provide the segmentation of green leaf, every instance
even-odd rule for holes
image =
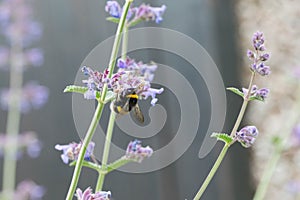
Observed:
[[[218,138],[216,139],[224,142],[224,143],[228,144],[232,142],[233,140],[233,138],[229,135],[225,133],[212,133],[211,137],[213,137]]]
[[[252,96],[248,99],[251,100],[257,100],[262,102],[266,101],[261,97],[256,96]]]
[[[242,97],[243,99],[244,97],[244,93],[242,92],[238,89],[234,87],[229,87],[226,89]]]
[[[119,18],[113,17],[107,17],[106,20],[111,22],[116,23],[118,24],[120,20]]]
[[[67,86],[64,90],[65,94],[67,92],[73,92],[83,94],[89,89],[86,87],[78,86],[74,85],[71,85]]]
[[[64,90],[64,92],[72,92],[82,94],[84,94],[88,89],[87,87],[72,85],[67,86]],[[112,101],[115,97],[115,93],[111,91],[107,91],[106,96],[104,102],[105,103]],[[99,100],[101,96],[101,93],[98,91],[96,91],[96,98]]]
[[[139,18],[135,20],[130,22],[128,25],[128,27],[132,27],[135,26],[141,22],[144,21],[143,19]]]

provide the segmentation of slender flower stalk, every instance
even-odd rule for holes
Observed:
[[[225,144],[220,153],[216,161],[208,175],[202,185],[194,198],[194,200],[196,200],[200,199],[206,189],[213,177],[219,167],[225,156],[229,148],[234,142],[234,139],[231,143],[227,144]],[[255,74],[253,71],[252,74],[249,84],[248,88],[248,92],[243,101],[243,103],[236,121],[234,126],[231,132],[232,133],[229,135],[233,137],[236,133],[238,128],[245,113],[249,100],[250,92],[253,82]]]
[[[11,54],[12,56],[10,62],[11,69],[10,72],[10,89],[13,95],[8,103],[8,115],[6,132],[8,137],[17,137],[19,132],[19,128],[21,115],[21,108],[20,110],[22,91],[23,77],[23,73],[21,69],[23,65],[23,62],[22,58],[15,58],[19,56],[17,55],[22,55],[22,41],[17,37],[11,37],[11,44],[14,44],[11,48]],[[5,150],[3,176],[3,185],[4,199],[11,199],[14,191],[16,178],[16,171],[17,161],[16,157],[18,146],[16,140],[13,140],[11,144],[5,146]]]
[[[75,192],[83,164],[85,152],[86,152],[86,148],[90,142],[92,138],[95,131],[97,125],[102,114],[104,103],[103,103],[105,99],[107,91],[107,84],[105,84],[102,91],[101,96],[94,114],[93,118],[83,142],[83,148],[81,148],[78,158],[78,160],[75,167],[72,179],[66,199],[68,200],[72,200],[73,196]],[[114,42],[110,59],[109,64],[109,72],[108,77],[111,78],[113,73],[119,47],[122,34],[126,19],[126,16],[130,6],[133,1],[134,0],[126,0],[124,7],[124,11],[122,14],[117,30]]]
[[[103,154],[102,158],[101,167],[102,171],[106,171],[107,165],[106,167],[107,164],[109,153],[111,142],[112,135],[113,133],[113,129],[115,122],[116,117],[116,113],[112,111],[110,114],[110,116],[108,126]],[[127,55],[128,39],[128,22],[126,17],[125,24],[123,30],[122,45],[121,58],[124,60],[126,60]],[[106,174],[107,173],[101,173],[100,171],[98,178],[96,187],[95,191],[100,191],[102,190]]]
[[[211,136],[217,136],[217,138],[224,141],[225,143],[217,159],[205,180],[197,193],[194,198],[194,200],[199,200],[208,186],[214,175],[219,167],[227,152],[230,146],[236,142],[236,141],[240,142],[243,147],[247,148],[251,146],[254,142],[258,134],[258,131],[255,126],[247,126],[237,132],[246,110],[249,101],[254,100],[259,100],[263,101],[267,95],[269,91],[268,89],[264,88],[257,91],[257,87],[253,85],[254,79],[256,73],[262,76],[268,76],[271,72],[269,66],[265,65],[265,61],[266,61],[270,58],[269,54],[264,52],[265,48],[264,44],[265,40],[262,32],[258,31],[253,35],[252,42],[255,51],[248,50],[247,53],[248,58],[253,61],[250,67],[251,72],[252,72],[249,84],[247,89],[243,89],[243,92],[241,92],[235,88],[228,88],[233,92],[243,97],[243,103],[241,107],[240,111],[233,128],[229,136],[226,134],[214,134]]]
[[[107,167],[107,164],[109,153],[113,131],[116,115],[116,113],[112,111],[110,114],[110,117],[107,130],[105,144],[102,158],[101,167],[102,170],[105,171]],[[99,173],[99,174],[95,191],[101,191],[103,186],[104,181],[106,173]]]

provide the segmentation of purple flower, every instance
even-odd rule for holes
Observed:
[[[247,126],[243,128],[238,132],[236,133],[235,138],[238,141],[246,148],[248,148],[254,144],[255,140],[259,133],[256,127],[254,126]]]
[[[82,193],[82,191],[79,187],[76,191],[77,200],[109,200],[111,197],[111,192],[109,191],[105,192],[107,191],[100,191],[93,194],[92,191],[93,190],[89,187],[84,191]]]
[[[267,98],[268,95],[270,91],[269,89],[265,88],[257,89],[259,88],[255,85],[253,85],[251,89],[249,97],[257,97],[263,100],[266,98]],[[248,93],[248,89],[244,88],[242,88],[242,89],[244,96],[245,97]]]
[[[48,88],[44,86],[39,85],[35,82],[29,82],[23,87],[21,99],[21,111],[26,114],[29,110],[34,109],[38,109],[43,106],[46,102],[48,98],[49,94]],[[6,110],[7,110],[8,106],[8,104],[15,95],[12,90],[7,89],[3,89],[0,94],[0,99],[1,107]]]
[[[262,32],[259,31],[255,32],[252,39],[253,43],[253,47],[256,49],[254,50],[263,51],[265,50],[264,45],[265,40],[263,34],[263,32]]]
[[[122,13],[122,10],[118,2],[114,1],[107,1],[105,8],[105,11],[109,13],[112,16],[118,18],[120,18]]]
[[[32,181],[28,180],[27,180],[19,183],[16,190],[14,194],[14,198],[12,199],[25,200],[29,200],[27,199],[36,200],[41,200],[44,195],[46,191],[45,188],[39,185],[38,185]]]
[[[143,4],[138,7],[135,8],[135,16],[133,20],[137,20],[140,19],[146,21],[156,21],[154,22],[159,23],[163,20],[162,16],[164,13],[166,9],[166,7],[167,6],[163,5],[160,7],[152,7],[149,5]]]
[[[3,11],[0,15],[0,24],[2,28],[4,34],[9,41],[12,41],[18,38],[22,39],[23,45],[26,46],[31,45],[32,41],[36,40],[40,38],[42,32],[40,24],[32,20],[32,10],[25,1],[15,0],[10,0],[8,1],[4,1],[0,3],[0,10]]]
[[[138,7],[134,7],[129,9],[127,15],[127,20],[130,20],[129,24],[134,21],[142,20],[145,21],[156,21],[154,22],[159,23],[163,20],[162,16],[166,10],[166,6],[164,4],[160,7],[152,7],[149,5],[143,4]],[[112,17],[119,18],[121,17],[123,10],[120,5],[117,1],[107,1],[105,8],[105,11],[109,13]]]
[[[299,146],[300,144],[300,124],[298,124],[293,128],[291,137],[292,141],[290,142],[292,142],[294,146]]]
[[[16,159],[20,159],[23,154],[23,151],[26,150],[28,155],[32,158],[35,158],[39,156],[42,146],[41,142],[38,139],[35,133],[33,132],[25,132],[17,136],[11,137],[13,136],[9,136],[2,134],[0,136],[0,152],[2,152],[3,151],[5,147],[9,146],[16,145],[18,149],[18,151],[17,155],[13,155]]]
[[[151,81],[152,81],[154,77],[154,73],[157,68],[157,66],[155,63],[145,64],[142,62],[137,62],[133,59],[127,57],[126,60],[119,59],[117,63],[117,65],[119,68],[118,72],[123,73],[120,78],[118,87],[114,90],[120,91],[124,91],[129,88],[140,88],[135,92],[144,99],[147,99],[150,95],[152,98],[151,104],[153,107],[158,100],[156,97],[157,94],[161,94],[164,90],[163,88],[157,89],[151,88]]]
[[[61,156],[62,159],[65,164],[68,164],[69,160],[77,160],[79,155],[80,150],[82,146],[82,144],[81,142],[79,143],[72,142],[72,143],[65,145],[61,145],[57,144],[54,148],[60,151],[63,151],[63,153]],[[87,147],[86,152],[84,158],[86,160],[90,160],[90,158],[93,153],[94,147],[95,147],[95,143],[91,141]]]
[[[253,38],[252,40],[255,51],[248,50],[247,53],[248,58],[254,62],[250,65],[250,69],[254,72],[256,72],[263,76],[269,75],[271,72],[270,67],[266,65],[265,66],[265,62],[269,60],[271,54],[262,52],[265,51],[265,45],[264,47],[265,40],[262,32],[258,31],[254,33]]]
[[[42,65],[44,61],[43,53],[41,49],[37,48],[31,48],[33,49],[29,49],[24,52],[24,59],[27,65],[31,65],[35,67],[38,67]]]
[[[126,157],[127,159],[131,159],[135,161],[141,163],[144,158],[149,157],[153,154],[153,149],[148,146],[146,147],[142,147],[141,142],[142,141],[137,140],[133,140],[135,141],[132,141],[128,144],[126,152]]]
[[[255,95],[260,98],[264,100],[266,97],[267,99],[268,93],[269,95],[270,90],[266,88],[262,88],[258,90]]]
[[[271,73],[270,68],[270,67],[265,65],[264,63],[260,63],[256,68],[256,70],[260,75],[265,76],[270,74]]]
[[[103,72],[94,71],[90,68],[85,66],[82,68],[82,72],[89,78],[87,80],[83,80],[83,83],[85,83],[88,89],[88,90],[84,95],[85,98],[88,99],[96,99],[96,91],[98,91],[102,92],[102,89],[105,84],[107,84],[109,89],[115,88],[118,83],[118,81],[123,72],[119,72],[115,74],[110,78],[108,77],[109,73],[108,69],[107,69],[102,73]]]
[[[122,18],[121,17],[123,10],[117,1],[107,1],[105,8],[105,11],[109,13],[112,17],[118,18]],[[126,15],[127,20],[128,20],[132,17],[134,10],[131,8],[130,7],[127,13],[127,17]]]

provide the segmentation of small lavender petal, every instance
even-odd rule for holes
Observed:
[[[253,51],[249,50],[247,50],[247,55],[250,60],[254,60],[255,58],[255,53]]]
[[[89,100],[96,99],[96,91],[92,89],[88,89],[84,94],[84,98]]]
[[[75,142],[65,145],[58,145],[60,144],[55,145],[55,149],[60,150],[58,151],[63,151],[61,157],[64,163],[66,164],[70,161],[68,160],[77,160],[80,150],[82,146],[82,143],[73,143]],[[85,160],[90,160],[90,158],[93,153],[94,147],[95,147],[95,143],[94,142],[90,142],[87,148],[87,150],[84,157]]]
[[[77,188],[76,192],[77,200],[109,200],[111,196],[111,192],[110,191],[106,192],[107,191],[101,191],[94,193],[92,193],[92,190],[89,186],[85,191],[81,192],[83,191],[79,188]]]

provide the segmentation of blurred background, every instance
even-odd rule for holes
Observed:
[[[300,121],[297,108],[300,100],[296,91],[299,87],[300,65],[299,57],[300,49],[300,2],[296,0],[270,0],[260,1],[245,0],[241,1],[201,0],[169,1],[155,0],[147,1],[135,0],[135,6],[145,2],[155,7],[164,4],[168,7],[160,25],[153,23],[141,23],[138,27],[157,26],[179,31],[194,39],[206,49],[220,70],[225,86],[235,86],[240,88],[247,85],[250,73],[248,69],[250,62],[246,55],[246,50],[251,47],[252,34],[258,30],[265,32],[267,50],[272,53],[270,63],[272,74],[267,77],[258,77],[255,82],[261,87],[268,87],[271,91],[270,97],[263,103],[257,102],[251,103],[247,116],[241,125],[254,124],[260,129],[260,134],[253,148],[244,149],[237,143],[231,148],[204,195],[202,199],[211,200],[242,200],[252,199],[259,180],[267,166],[267,162],[275,148],[272,142],[275,136],[291,134],[286,147],[277,167],[265,199],[296,199],[300,189],[300,159],[298,155],[297,137],[292,137],[294,128]],[[32,130],[36,132],[42,145],[40,156],[34,159],[25,156],[19,159],[17,167],[17,183],[28,178],[47,189],[43,199],[64,199],[73,173],[73,168],[63,163],[60,157],[60,152],[54,149],[55,144],[65,144],[80,140],[73,121],[71,94],[64,94],[63,89],[68,85],[73,84],[76,74],[87,54],[98,44],[114,34],[116,25],[104,19],[109,15],[103,10],[107,1],[93,0],[85,1],[73,0],[30,1],[34,12],[34,19],[42,24],[43,32],[41,39],[33,44],[44,50],[44,65],[40,68],[29,68],[24,73],[24,83],[34,79],[49,89],[48,102],[41,109],[22,115],[20,128],[21,132]],[[201,75],[195,78],[193,70],[188,67],[189,63],[167,52],[151,50],[133,53],[137,60],[152,61],[168,65],[183,73],[195,90],[199,102],[199,107],[201,114],[198,133],[192,144],[176,162],[160,170],[144,174],[132,174],[116,171],[108,175],[103,189],[112,191],[113,199],[147,199],[192,199],[202,183],[221,150],[222,144],[217,143],[212,152],[202,159],[198,159],[198,153],[208,126],[210,115],[210,97]],[[176,107],[180,106],[171,92],[167,90],[159,98],[159,102],[168,112],[169,119],[160,133],[143,141],[148,145],[159,148],[168,143],[174,136],[178,127],[180,113],[176,113]],[[227,92],[227,117],[223,131],[230,133],[242,102],[238,96]],[[78,186],[85,188],[96,183],[96,174],[93,170],[84,169]],[[131,138],[117,128],[113,142],[124,148]],[[6,88],[9,83],[9,71],[4,69],[0,73],[0,89]],[[0,133],[5,133],[7,113],[3,108],[0,112]],[[105,126],[109,110],[105,108],[101,125]],[[0,158],[0,176],[2,181],[3,159]],[[1,45],[5,45],[5,39],[1,38]]]

